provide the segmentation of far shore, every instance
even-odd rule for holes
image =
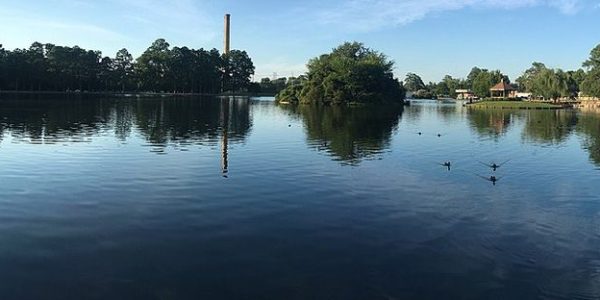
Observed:
[[[273,97],[276,95],[269,93],[250,93],[246,92],[213,94],[209,93],[180,93],[158,92],[107,92],[79,91],[6,91],[0,90],[0,95],[4,94],[21,95],[95,95],[100,96],[123,97],[175,97],[182,96],[186,97],[191,96],[237,96],[260,97]]]
[[[506,109],[555,109],[572,108],[574,104],[570,103],[550,103],[546,102],[524,101],[511,101],[493,100],[488,101],[483,101],[471,103],[467,103],[465,106],[475,108],[483,108]]]

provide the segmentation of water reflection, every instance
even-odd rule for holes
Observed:
[[[596,111],[556,110],[503,110],[469,109],[468,116],[470,126],[480,137],[498,139],[506,134],[515,123],[522,124],[521,138],[524,143],[535,144],[557,145],[566,143],[569,138],[576,133],[584,138],[583,147],[590,153],[590,157],[593,162],[600,165],[600,113]]]
[[[524,126],[522,134],[522,137],[525,142],[542,144],[559,144],[564,142],[573,131],[578,122],[577,115],[574,110],[500,110],[470,109],[468,115],[469,121],[472,129],[483,137],[490,137],[496,140],[506,134],[515,122],[523,122]]]
[[[434,114],[440,117],[444,120],[450,122],[455,121],[461,117],[464,108],[456,103],[452,102],[445,103],[435,100],[411,100],[411,105],[410,109],[404,110],[403,117],[410,121],[422,119],[425,112]]]
[[[449,103],[445,104],[439,104],[433,107],[436,109],[438,115],[444,120],[449,122],[457,120],[460,116],[460,111],[464,108],[461,106],[457,105],[453,103]]]
[[[577,132],[583,136],[583,147],[588,151],[590,155],[590,159],[595,163],[600,166],[600,113],[596,112],[589,112],[585,111],[580,114],[578,119],[578,123],[576,127]]]
[[[525,124],[523,132],[523,139],[529,142],[548,144],[559,144],[565,142],[568,137],[573,131],[578,121],[576,113],[571,110],[560,110],[544,111],[537,110],[533,111],[528,111],[520,113],[525,117]]]
[[[379,107],[370,107],[317,106],[301,105],[299,106],[287,106],[281,107],[301,118],[304,124],[308,141],[312,148],[318,151],[325,151],[331,154],[335,159],[348,164],[358,164],[361,160],[371,158],[388,149],[393,131],[397,128],[403,112],[403,106]]]
[[[600,115],[575,111],[474,111],[455,106],[436,107],[436,102],[404,108],[279,107],[271,103],[238,99],[161,98],[157,99],[79,99],[46,101],[0,101],[0,167],[0,299],[88,298],[107,299],[265,299],[393,299],[483,298],[502,299],[537,298],[568,299],[598,299],[600,228],[597,175],[580,146],[588,150],[593,160],[600,166]],[[81,140],[85,143],[41,146],[31,142],[55,143],[59,140]],[[225,181],[214,173],[229,175],[235,169],[236,177]],[[550,149],[552,155],[531,155],[539,149]],[[148,150],[163,149],[165,156],[149,154]],[[235,153],[235,167],[228,160]],[[510,157],[512,162],[499,168]]]
[[[249,110],[249,101],[245,99],[186,98],[136,99],[50,98],[23,99],[12,98],[0,100],[0,129],[4,135],[7,131],[14,139],[24,142],[54,143],[72,139],[80,140],[97,135],[103,129],[113,129],[116,137],[124,141],[131,137],[134,126],[148,142],[155,146],[165,146],[169,144],[188,144],[209,141],[215,142],[225,134],[234,141],[244,140],[252,127]]]
[[[229,98],[221,100],[221,115],[220,122],[222,125],[221,151],[221,163],[222,173],[223,177],[227,177],[229,170],[228,154],[229,146],[229,124],[231,119],[230,116],[231,104]]]
[[[251,127],[249,112],[249,103],[247,99],[230,100],[226,98],[220,99],[209,98],[203,99],[175,98],[177,99],[143,100],[134,102],[135,121],[137,128],[149,142],[155,145],[165,145],[173,143],[180,144],[199,143],[207,141],[215,142],[224,132],[228,134],[228,138],[234,140],[243,140],[249,132]]]
[[[469,109],[468,118],[471,128],[479,135],[483,137],[488,137],[497,140],[508,131],[512,123],[512,116],[516,114],[516,111],[502,110]]]
[[[135,134],[147,141],[151,152],[166,154],[170,145],[182,149],[192,146],[220,147],[222,171],[225,177],[229,171],[228,152],[231,143],[243,142],[251,131],[252,123],[250,111],[251,101],[244,98],[138,98],[105,99],[90,97],[24,96],[5,96],[0,101],[0,142],[9,134],[13,143],[50,144],[77,142],[88,142],[97,137],[112,132],[117,139],[124,143]],[[574,110],[515,110],[465,109],[457,105],[447,105],[415,101],[409,109],[405,110],[401,107],[384,108],[370,107],[283,106],[278,110],[303,121],[308,142],[313,149],[329,153],[334,159],[349,164],[358,164],[361,160],[372,158],[389,148],[393,133],[402,117],[413,123],[434,114],[447,123],[457,123],[465,115],[471,129],[481,138],[499,140],[514,128],[520,130],[521,138],[524,143],[557,145],[565,143],[569,137],[576,133],[583,138],[583,146],[590,154],[591,160],[600,165],[600,114],[593,111],[578,112]]]
[[[111,115],[111,104],[105,100],[68,99],[50,100],[38,97],[31,99],[16,99],[0,100],[0,135],[9,131],[15,141],[34,143],[50,144],[64,142],[80,142],[97,135],[102,128],[106,128]]]

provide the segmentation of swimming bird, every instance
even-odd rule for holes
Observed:
[[[480,163],[492,169],[493,169],[494,172],[501,167],[510,161],[510,159],[500,164],[493,163],[491,164],[487,164],[480,161],[478,162]]]
[[[497,182],[502,178],[494,176],[493,175],[489,177],[482,176],[480,175],[476,175],[479,177],[485,180],[492,182],[493,185],[495,186]]]
[[[449,161],[439,164],[440,165],[446,167],[447,167],[448,171],[452,170],[451,169],[452,163]]]

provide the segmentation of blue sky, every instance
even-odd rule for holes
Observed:
[[[222,48],[223,13],[232,13],[232,48],[248,50],[257,68],[257,77],[271,77],[275,72],[280,76],[298,75],[305,71],[304,64],[310,58],[326,52],[342,42],[356,40],[385,53],[396,62],[396,74],[402,79],[407,72],[419,73],[425,81],[438,81],[446,74],[464,78],[473,66],[501,70],[514,79],[534,61],[541,61],[552,67],[571,69],[579,68],[593,47],[600,43],[600,0],[318,0],[293,1],[257,0],[27,0],[0,0],[0,42],[8,49],[28,47],[32,42],[37,41],[101,50],[104,55],[113,56],[118,49],[125,47],[137,57],[157,38],[163,37],[173,45],[197,48]]]

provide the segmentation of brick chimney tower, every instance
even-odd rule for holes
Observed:
[[[230,51],[230,31],[231,19],[231,15],[226,13],[224,21],[225,22],[224,43],[224,54],[228,54]]]

